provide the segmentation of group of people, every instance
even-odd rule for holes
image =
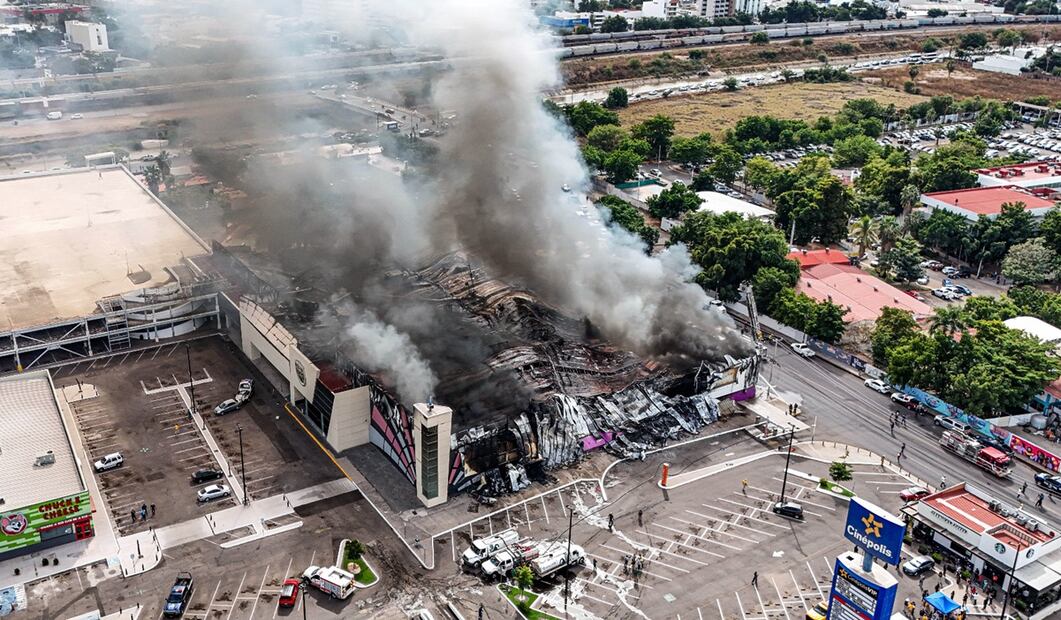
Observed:
[[[638,551],[632,556],[628,554],[623,556],[623,575],[630,574],[636,579],[643,573],[645,559],[642,551]]]
[[[135,525],[138,513],[139,515],[139,520],[142,522],[148,518],[148,511],[150,508],[150,516],[155,518],[156,512],[156,506],[152,503],[149,508],[144,502],[138,510],[134,508],[130,511],[131,524]]]

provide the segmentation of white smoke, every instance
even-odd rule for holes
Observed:
[[[372,311],[360,308],[351,308],[348,326],[345,330],[347,353],[368,372],[383,373],[391,380],[396,391],[407,400],[419,402],[425,401],[433,395],[437,380],[429,365],[406,334],[398,331],[394,326],[385,323]]]

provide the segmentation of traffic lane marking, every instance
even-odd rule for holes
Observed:
[[[707,515],[693,511],[685,508],[685,512],[710,520],[719,522],[736,527],[752,531],[770,537],[776,537],[776,534],[753,528],[749,526],[741,524],[738,522],[743,515],[726,511],[730,516],[736,516],[739,518],[734,521],[724,520],[721,518]]]
[[[718,500],[724,502],[745,508],[757,512],[771,512],[764,508],[759,508],[724,498],[718,498]],[[813,516],[824,517],[824,514],[818,513],[805,509],[804,512]],[[749,518],[753,518],[749,514]]]

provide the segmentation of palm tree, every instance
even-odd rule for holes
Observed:
[[[858,253],[859,259],[865,255],[867,247],[871,246],[877,240],[876,225],[872,218],[868,215],[864,215],[849,225],[849,237],[858,244]]]
[[[914,184],[908,184],[901,189],[900,196],[900,203],[902,210],[901,216],[902,222],[902,227],[905,232],[909,227],[910,215],[913,209],[920,201],[920,191]]]
[[[936,307],[934,314],[930,319],[930,333],[935,334],[941,332],[949,337],[958,332],[964,333],[968,326],[961,307],[956,306]]]
[[[885,216],[879,219],[876,229],[877,237],[880,244],[880,253],[882,254],[892,249],[901,235],[901,228],[897,219],[893,216]]]

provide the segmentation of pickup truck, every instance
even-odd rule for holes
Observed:
[[[174,618],[181,617],[185,611],[190,600],[194,585],[193,578],[191,574],[187,572],[179,572],[175,581],[165,602],[163,612],[163,617]]]

